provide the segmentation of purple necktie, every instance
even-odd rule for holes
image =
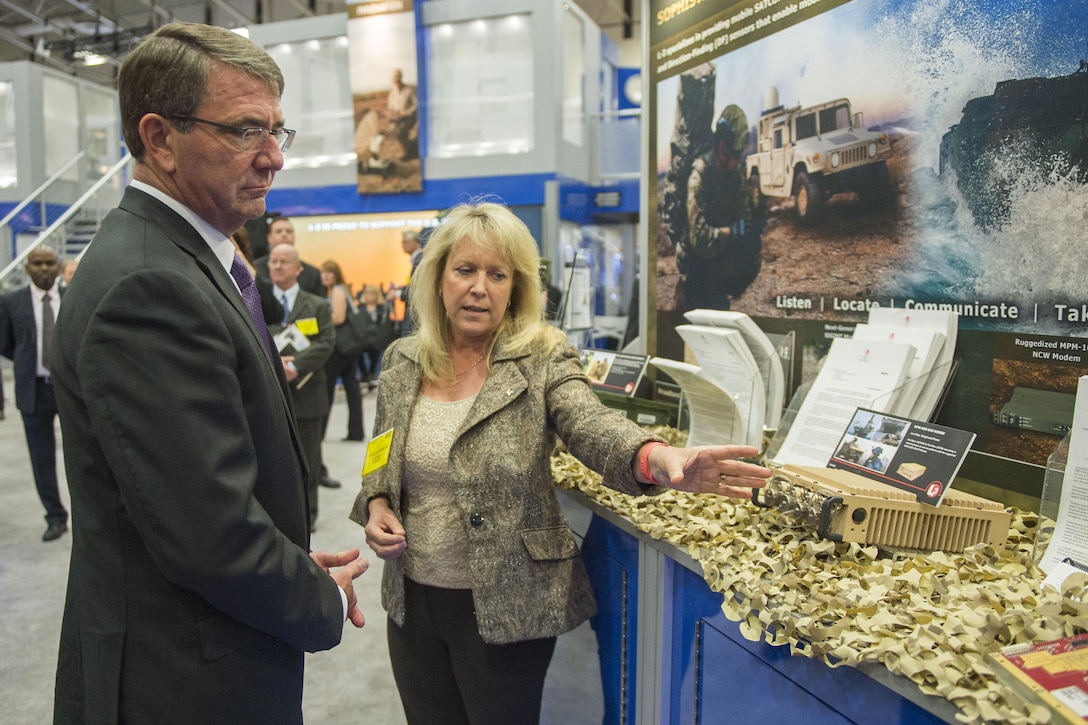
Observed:
[[[263,341],[271,360],[274,356],[272,345],[261,307],[260,296],[253,277],[248,268],[238,254],[235,254],[230,271],[231,275],[237,283],[246,306],[254,324]]]

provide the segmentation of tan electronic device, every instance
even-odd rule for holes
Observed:
[[[924,465],[917,463],[908,462],[900,464],[897,468],[896,473],[906,479],[911,481],[915,480],[925,473],[926,469]]]
[[[785,465],[777,468],[765,488],[755,490],[752,501],[761,507],[772,507],[795,516],[807,525],[815,527],[820,536],[832,540],[915,550],[959,552],[975,544],[984,543],[999,547],[1006,543],[1012,516],[1001,503],[953,489],[947,492],[940,506],[936,507],[918,502],[912,493],[844,470],[803,466]]]

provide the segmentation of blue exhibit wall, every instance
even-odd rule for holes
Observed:
[[[472,200],[487,199],[505,204],[523,221],[539,244],[541,239],[545,184],[555,177],[551,174],[537,174],[500,177],[485,177],[465,179],[425,180],[422,192],[381,195],[361,195],[353,185],[274,189],[269,192],[266,201],[268,211],[294,217],[336,214],[384,213],[443,209]]]
[[[354,185],[299,188],[272,188],[267,197],[267,209],[291,216],[326,214],[368,213],[414,211],[445,208],[475,199],[488,197],[511,206],[543,206],[545,183],[555,178],[554,173],[489,177],[430,180],[425,178],[422,192],[375,195],[360,195]]]
[[[384,195],[360,195],[354,185],[294,188],[274,188],[268,193],[266,206],[269,211],[293,217],[336,214],[379,213],[444,209],[459,203],[486,198],[506,204],[523,220],[539,243],[542,233],[541,211],[544,205],[546,183],[557,179],[560,183],[559,214],[561,219],[586,224],[600,223],[602,216],[638,213],[639,188],[637,179],[599,187],[551,174],[533,174],[438,180],[425,180],[422,192]]]
[[[11,232],[11,247],[8,251],[7,259],[14,259],[18,253],[18,235],[26,233],[36,233],[55,221],[67,210],[67,206],[54,203],[48,203],[43,206],[39,204],[29,204],[16,216],[8,222]],[[9,202],[0,202],[0,218],[4,218],[22,202],[14,201]],[[5,255],[0,255],[0,260],[5,259]],[[0,264],[1,269],[5,264]],[[44,220],[42,215],[44,211]]]
[[[593,186],[574,179],[564,178],[560,180],[559,196],[560,219],[586,225],[605,223],[618,216],[639,216],[639,181],[635,179],[624,179],[605,186]]]

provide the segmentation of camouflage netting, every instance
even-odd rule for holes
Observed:
[[[1044,708],[1026,703],[998,682],[986,655],[1010,644],[1045,641],[1088,631],[1088,575],[1073,575],[1060,592],[1042,586],[1043,574],[1031,561],[1038,515],[1015,510],[1008,542],[1001,551],[981,544],[960,554],[887,553],[874,547],[824,541],[775,510],[756,507],[749,502],[672,491],[657,497],[631,497],[603,487],[599,477],[565,452],[558,452],[552,462],[553,477],[560,487],[579,490],[596,502],[630,519],[639,530],[679,548],[701,564],[709,588],[724,595],[723,612],[749,640],[790,647],[792,654],[821,659],[831,667],[879,661],[893,673],[913,680],[923,692],[948,699],[960,710],[956,717],[963,722],[1049,723],[1052,715]],[[669,440],[684,435],[674,430],[657,430]]]

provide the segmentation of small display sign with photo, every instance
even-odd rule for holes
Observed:
[[[599,349],[586,348],[581,351],[582,369],[595,389],[625,395],[630,397],[635,395],[644,373],[647,360],[646,356]]]
[[[914,493],[919,502],[937,506],[947,492],[975,438],[975,433],[887,415],[880,412],[858,408],[827,465],[831,468],[849,470],[871,479]]]

